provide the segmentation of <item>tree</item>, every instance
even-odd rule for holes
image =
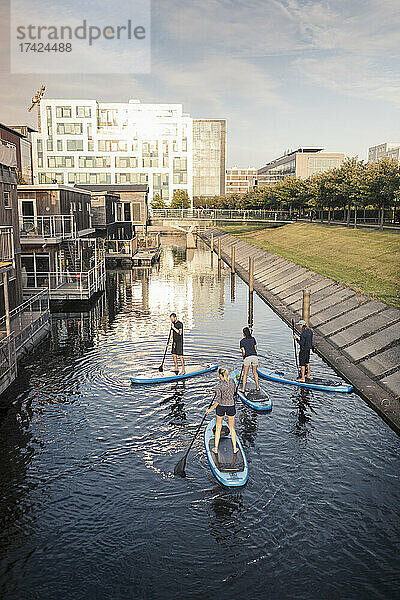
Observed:
[[[160,194],[155,194],[151,202],[151,205],[153,209],[163,209],[167,207],[166,203],[165,202],[161,197]]]
[[[380,212],[380,228],[383,229],[384,215],[384,210],[391,207],[395,207],[399,200],[400,190],[400,169],[397,162],[388,158],[384,158],[375,163],[369,163],[366,167],[366,182],[367,186],[366,193],[367,202],[377,207]]]
[[[171,208],[189,208],[190,206],[190,201],[189,196],[186,190],[175,190],[173,194],[173,196],[171,204]]]

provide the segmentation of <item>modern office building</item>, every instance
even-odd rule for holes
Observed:
[[[52,183],[86,185],[119,185],[148,184],[150,201],[157,193],[167,203],[171,201],[175,190],[185,190],[193,199],[193,120],[184,112],[181,104],[146,104],[134,99],[126,103],[105,103],[92,100],[42,99],[41,104],[39,132],[33,134],[33,162],[35,183]]]
[[[385,157],[398,161],[400,164],[400,143],[391,142],[387,142],[376,146],[370,147],[368,151],[368,162],[376,162]]]
[[[254,187],[257,177],[257,169],[254,167],[243,168],[235,167],[226,169],[225,193],[228,195],[234,194],[241,195],[245,194]]]
[[[193,122],[193,156],[194,184],[193,194],[196,199],[203,197],[211,197],[225,194],[226,143],[226,121],[215,119],[195,119]]]
[[[344,154],[323,152],[324,148],[320,147],[305,147],[292,151],[288,151],[282,156],[268,163],[263,167],[257,171],[257,186],[273,184],[290,177],[305,179],[315,174],[323,172],[333,168],[340,167],[344,160]]]

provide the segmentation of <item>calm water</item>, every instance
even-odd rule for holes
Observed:
[[[187,464],[187,480],[173,477],[173,467],[190,441],[216,382],[215,373],[176,385],[131,387],[128,376],[160,364],[168,329],[168,314],[174,309],[186,324],[186,360],[212,360],[231,368],[239,365],[238,341],[242,327],[247,324],[247,287],[237,278],[232,299],[230,272],[211,267],[208,250],[189,251],[172,245],[164,249],[161,265],[150,272],[110,272],[107,294],[90,313],[55,317],[51,337],[27,360],[11,393],[12,405],[1,413],[1,482],[0,597],[5,600],[102,599],[186,599],[250,597],[272,599],[399,599],[399,439],[356,394],[339,395],[302,391],[266,382],[274,403],[271,414],[256,414],[239,403],[237,427],[249,461],[249,482],[243,490],[233,492],[220,487],[209,472],[201,435],[196,441]],[[254,331],[264,363],[291,369],[294,362],[291,332],[258,297],[254,297]],[[335,374],[314,354],[314,372],[331,378]]]

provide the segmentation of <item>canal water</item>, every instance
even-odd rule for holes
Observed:
[[[200,435],[188,459],[186,480],[173,477],[173,468],[191,440],[216,382],[215,373],[181,383],[142,387],[130,386],[130,375],[159,366],[169,328],[168,314],[174,310],[184,322],[186,362],[214,361],[231,369],[240,365],[239,342],[242,327],[247,324],[247,286],[237,278],[233,287],[228,269],[219,270],[204,247],[189,252],[175,240],[164,247],[161,264],[150,271],[109,272],[106,294],[89,313],[54,316],[51,336],[25,360],[18,379],[8,394],[9,407],[2,409],[0,423],[1,446],[0,455],[1,484],[0,596],[3,600],[106,599],[187,599],[251,597],[257,599],[399,599],[399,438],[356,394],[342,395],[304,391],[272,383],[263,384],[274,401],[271,414],[257,414],[239,403],[236,426],[249,460],[249,481],[245,488],[233,492],[220,486],[210,473]],[[263,364],[293,370],[293,341],[289,329],[256,295],[254,301],[254,330]],[[337,375],[314,354],[312,360],[313,372],[331,378]]]

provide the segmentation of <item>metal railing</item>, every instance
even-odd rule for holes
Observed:
[[[0,262],[14,262],[14,248],[13,231],[13,227],[9,226],[0,226]]]
[[[35,334],[44,324],[48,322],[50,313],[49,304],[49,294],[47,288],[35,295],[30,297],[14,309],[9,313],[11,333],[16,352],[29,343]],[[4,334],[7,330],[6,315],[0,319],[0,333]]]
[[[137,248],[140,249],[158,248],[160,244],[160,235],[158,234],[153,234],[155,235],[139,236],[138,235],[137,242]]]
[[[197,208],[195,209],[153,209],[151,212],[151,218],[156,219],[186,219],[211,220],[216,221],[220,220],[247,221],[245,220],[288,221],[292,219],[289,211],[271,210],[252,210],[230,209],[203,209]]]
[[[86,297],[90,297],[99,290],[104,288],[105,276],[105,265],[103,259],[96,266],[87,271],[76,272],[72,271],[52,272],[25,272],[23,286],[25,290],[45,288],[49,290],[51,298],[53,297],[52,292],[58,292],[61,298],[64,290],[66,295],[74,293],[82,298]]]
[[[133,256],[137,250],[137,239],[136,237],[130,240],[105,240],[105,251],[107,256],[118,255],[122,255]]]
[[[16,348],[14,335],[12,332],[9,336],[3,337],[0,341],[0,385],[4,383],[3,378],[8,376],[9,380],[6,385],[8,385],[15,378],[17,369]]]
[[[73,215],[50,215],[46,216],[20,216],[20,228],[21,236],[32,236],[44,238],[54,238],[58,237],[65,238],[76,238],[76,223]]]

